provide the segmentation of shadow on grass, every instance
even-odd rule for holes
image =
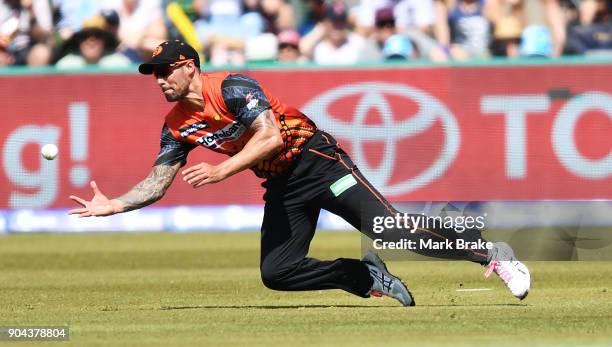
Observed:
[[[394,306],[376,305],[200,305],[196,306],[163,306],[157,309],[162,310],[168,310],[191,309],[301,309],[324,308],[361,308],[372,307],[376,308],[383,307],[392,307]]]
[[[152,308],[155,310],[171,310],[194,309],[261,309],[265,310],[274,309],[307,309],[330,308],[399,308],[410,309],[395,305],[318,305],[313,305],[206,305],[184,306],[164,306],[157,308]],[[467,304],[463,305],[447,304],[436,304],[418,305],[415,307],[494,307],[505,307],[509,306],[524,307],[530,306],[527,304],[521,304],[517,303],[511,304],[506,303],[504,304]]]

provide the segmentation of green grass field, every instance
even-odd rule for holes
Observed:
[[[474,264],[459,262],[388,262],[390,270],[404,278],[415,296],[418,306],[406,309],[390,298],[362,299],[340,291],[278,292],[268,290],[259,282],[259,233],[219,234],[149,234],[10,235],[0,237],[0,325],[66,325],[70,327],[70,342],[47,342],[48,345],[174,346],[178,345],[223,346],[455,346],[612,346],[612,262],[531,262],[532,292],[524,302],[513,298],[497,278],[483,279],[483,268]],[[358,233],[318,232],[310,253],[317,258],[359,257],[360,238]],[[483,292],[457,292],[457,288],[493,288]],[[17,347],[35,343],[11,342]],[[0,340],[0,346],[11,344]]]

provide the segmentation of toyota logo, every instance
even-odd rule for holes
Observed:
[[[437,179],[445,172],[456,157],[460,142],[460,134],[458,125],[453,115],[439,100],[423,91],[406,85],[381,82],[365,82],[355,84],[340,86],[315,97],[302,108],[307,115],[312,118],[319,127],[332,131],[334,135],[350,141],[353,147],[353,158],[364,174],[383,194],[396,195],[406,194],[424,186]],[[388,183],[395,169],[397,148],[397,142],[402,139],[407,139],[423,132],[433,126],[438,118],[443,124],[445,141],[436,160],[428,167],[413,177],[394,184]],[[384,95],[392,95],[406,98],[416,103],[419,111],[402,121],[394,121],[392,108]],[[343,121],[329,113],[328,106],[336,101],[349,96],[361,96],[354,107],[352,121]],[[376,168],[369,166],[366,160],[363,143],[367,141],[379,141],[384,143],[385,148],[380,165]],[[373,109],[377,109],[382,118],[382,124],[365,124],[368,113]]]

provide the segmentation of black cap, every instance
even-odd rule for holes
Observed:
[[[328,7],[326,14],[326,18],[332,21],[333,22],[346,22],[347,18],[347,11],[346,7],[343,2],[337,2]]]
[[[138,69],[141,74],[152,74],[155,65],[166,64],[170,64],[192,59],[197,67],[200,68],[200,63],[198,54],[194,48],[187,44],[179,40],[172,40],[164,42],[158,46],[155,49],[150,60],[140,65]]]
[[[120,19],[118,14],[116,10],[112,9],[104,9],[100,11],[100,15],[105,19],[107,25],[114,26],[119,26],[120,22]]]

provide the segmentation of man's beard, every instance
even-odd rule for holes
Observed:
[[[180,94],[175,90],[173,88],[172,93],[168,94],[167,95],[164,91],[164,95],[167,101],[169,102],[173,102],[178,101],[184,97],[187,93],[186,92],[181,94]]]
[[[180,98],[180,96],[175,92],[171,93],[173,94],[168,94],[164,93],[164,95],[167,101],[170,102],[178,101]]]

